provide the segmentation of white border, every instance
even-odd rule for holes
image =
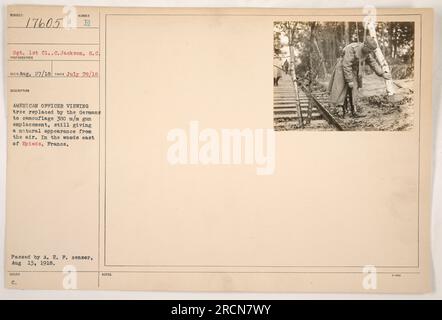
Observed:
[[[306,2],[302,0],[270,1],[257,0],[253,1],[235,1],[231,0],[217,1],[187,1],[155,0],[151,1],[139,0],[117,1],[95,0],[65,1],[48,0],[40,1],[36,0],[18,1],[1,0],[1,17],[2,29],[1,40],[2,48],[0,55],[2,74],[0,81],[0,87],[2,94],[0,116],[0,259],[0,299],[233,299],[382,299],[442,299],[442,197],[437,195],[442,195],[442,113],[440,112],[442,104],[442,69],[440,55],[442,51],[440,29],[441,31],[442,4],[441,0],[385,0],[369,1],[321,0],[313,2]],[[413,7],[417,8],[430,7],[434,8],[434,13],[433,94],[433,184],[432,209],[432,229],[433,293],[423,295],[371,294],[300,294],[215,293],[147,292],[107,291],[73,291],[13,290],[4,288],[4,250],[5,228],[5,191],[6,169],[6,109],[5,66],[4,54],[6,50],[5,45],[6,5],[11,4],[58,5],[140,7],[233,7],[318,8],[360,8],[366,5],[371,5],[381,8],[406,7]]]

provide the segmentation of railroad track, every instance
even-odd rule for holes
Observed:
[[[311,95],[308,90],[301,85],[298,85],[298,100],[295,94],[295,88],[290,76],[285,75],[280,79],[279,86],[274,87],[274,114],[275,128],[284,130],[295,129],[299,129],[320,128],[328,130],[336,130],[340,131],[345,130],[342,122],[333,116],[325,106],[328,104],[328,94],[325,92],[313,92]]]

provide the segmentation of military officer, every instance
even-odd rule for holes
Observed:
[[[366,62],[377,75],[387,79],[391,79],[390,73],[384,71],[373,56],[373,53],[377,47],[376,41],[368,35],[363,43],[356,42],[348,45],[343,49],[342,55],[338,60],[332,74],[328,89],[330,94],[330,106],[343,106],[343,114],[344,118],[347,107],[347,97],[351,107],[352,116],[357,116],[356,107],[358,93],[358,89],[362,87],[362,63]]]

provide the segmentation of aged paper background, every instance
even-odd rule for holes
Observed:
[[[165,159],[168,147],[167,132],[174,128],[187,128],[189,121],[198,120],[203,128],[273,128],[271,67],[273,20],[362,20],[359,11],[277,10],[243,10],[93,9],[81,8],[95,17],[98,39],[101,56],[99,80],[92,87],[88,81],[75,84],[75,90],[58,81],[53,82],[51,90],[44,86],[33,94],[38,101],[53,93],[53,99],[86,100],[103,111],[98,121],[99,139],[92,143],[73,145],[64,150],[43,148],[36,150],[15,148],[8,144],[8,222],[7,255],[19,253],[89,255],[95,259],[78,264],[81,288],[122,289],[248,291],[362,291],[362,267],[375,265],[379,271],[378,292],[421,292],[429,290],[429,221],[431,118],[430,86],[420,86],[431,81],[431,51],[432,25],[429,10],[379,10],[379,21],[416,21],[416,57],[416,126],[409,132],[277,132],[275,175],[257,176],[251,166],[170,166]],[[61,288],[60,264],[39,271],[32,267],[11,268],[6,258],[6,285],[20,272],[18,288]],[[25,35],[9,30],[9,39],[21,39]],[[57,9],[33,8],[43,15]],[[79,40],[89,42],[85,35],[79,35]]]

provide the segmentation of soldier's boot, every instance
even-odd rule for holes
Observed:
[[[356,107],[351,98],[350,100],[350,107],[351,113],[353,118],[359,118],[364,116],[362,115],[358,112]]]
[[[355,104],[354,104],[352,88],[348,90],[348,95],[350,106],[351,113],[354,118],[364,117],[362,115],[357,112]]]
[[[355,108],[354,104],[351,102],[350,103],[350,110],[353,117],[357,117],[358,115]]]
[[[345,118],[345,116],[348,110],[348,104],[347,97],[346,97],[342,106],[343,110],[343,113],[342,118]]]

